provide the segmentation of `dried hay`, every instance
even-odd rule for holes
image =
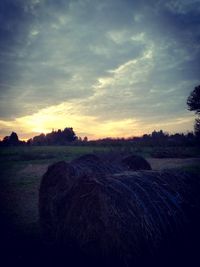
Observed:
[[[86,154],[82,156],[71,161],[71,163],[73,166],[76,172],[76,174],[81,175],[91,173],[105,173],[109,172],[109,168],[110,169],[108,165],[96,155],[94,154]]]
[[[98,155],[92,154],[87,154],[80,157],[76,159],[71,162],[75,169],[83,174],[83,173],[94,172],[103,173],[101,174],[109,173],[114,174],[112,173],[117,173],[125,171],[147,170],[151,170],[151,167],[149,163],[143,157],[135,155],[130,155],[126,156],[122,153],[108,152],[110,153],[99,153]]]
[[[151,170],[151,166],[150,165],[147,161],[147,160],[140,156],[135,155],[131,155],[131,156],[126,157],[122,159],[122,163],[124,166],[124,167],[128,168],[128,169],[133,171],[142,170]]]
[[[73,165],[62,162],[52,165],[43,177],[40,189],[39,202],[40,220],[42,229],[47,241],[64,250],[63,256],[67,261],[71,255],[82,256],[97,266],[121,266],[137,266],[146,260],[148,263],[151,256],[158,255],[159,247],[169,243],[172,248],[174,239],[184,233],[186,228],[190,226],[194,218],[196,219],[200,204],[199,193],[200,186],[198,178],[184,172],[166,171],[162,172],[154,171],[133,172],[128,174],[111,174],[103,175],[100,173],[77,173]]]

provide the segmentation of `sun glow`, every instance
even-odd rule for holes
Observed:
[[[43,114],[44,115],[36,115],[30,116],[28,117],[28,121],[26,121],[26,116],[24,119],[27,124],[30,124],[31,131],[37,133],[45,133],[45,134],[49,132],[49,130],[50,129],[46,128],[46,124],[49,120],[50,122],[51,116]]]
[[[26,140],[42,133],[46,134],[53,130],[63,129],[66,127],[72,127],[77,135],[82,137],[87,136],[90,140],[109,137],[115,138],[122,137],[140,136],[146,133],[151,133],[153,129],[158,130],[163,129],[164,131],[173,132],[174,127],[179,127],[181,132],[185,130],[183,129],[192,127],[193,121],[193,115],[186,117],[173,119],[166,121],[163,123],[153,123],[149,120],[148,123],[132,118],[127,119],[103,120],[95,116],[84,115],[83,108],[76,103],[70,102],[64,102],[64,103],[43,109],[34,114],[18,118],[13,121],[0,121],[0,127],[6,127],[8,130],[8,134],[16,129],[16,130],[19,135],[20,139]],[[1,139],[5,136],[4,134]]]

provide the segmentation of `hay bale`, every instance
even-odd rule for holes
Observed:
[[[50,166],[47,171],[43,176],[40,186],[39,193],[39,208],[40,224],[43,231],[43,235],[46,241],[50,241],[55,234],[54,230],[56,226],[57,220],[56,222],[57,216],[54,212],[57,212],[54,205],[55,204],[54,199],[56,195],[56,202],[58,201],[58,197],[63,195],[67,193],[71,188],[76,178],[75,172],[73,167],[69,164],[63,161],[57,163]]]
[[[136,155],[132,154],[128,154],[124,152],[111,151],[109,152],[102,152],[98,154],[99,158],[100,158],[107,164],[113,166],[114,169],[115,167],[116,172],[120,172],[128,170],[136,171],[139,170],[151,170],[151,167],[147,160],[141,156]]]
[[[134,172],[127,174],[115,174],[101,175],[100,173],[84,174],[77,175],[72,164],[59,163],[50,167],[42,180],[39,197],[40,219],[41,226],[47,240],[64,251],[63,256],[68,262],[70,255],[77,255],[74,257],[83,259],[92,266],[114,266],[138,266],[145,260],[156,259],[155,255],[159,255],[161,247],[167,243],[171,249],[177,237],[185,233],[186,229],[199,212],[200,201],[199,196],[199,191],[200,187],[198,179],[190,174],[179,172],[167,171],[163,172],[153,171]]]
[[[92,172],[96,172],[104,174],[107,173],[114,174],[112,173],[117,173],[125,171],[150,170],[151,170],[151,167],[149,163],[143,157],[135,155],[130,155],[126,156],[122,153],[110,152],[102,153],[102,152],[97,155],[93,154],[87,154],[80,157],[72,161],[71,162],[75,169],[83,174],[83,172],[88,173],[89,171]]]
[[[73,159],[74,164],[76,162],[82,162],[80,163],[85,162],[95,162],[93,163],[99,162],[100,158],[96,155],[91,153],[92,154],[85,154],[81,156],[74,160]]]
[[[114,170],[114,166],[110,165],[109,165],[100,158],[94,154],[86,154],[73,160],[70,163],[73,167],[77,176],[81,176],[89,174],[98,173],[102,175],[104,175],[104,173],[112,173],[116,170]]]
[[[127,168],[130,170],[134,171],[141,170],[151,170],[151,166],[150,165],[147,161],[147,160],[140,156],[135,155],[131,155],[131,156],[126,157],[122,159],[122,164]]]

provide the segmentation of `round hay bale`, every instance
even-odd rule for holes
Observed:
[[[93,154],[85,154],[81,156],[74,160],[73,161],[74,163],[79,162],[95,162],[95,163],[100,161],[100,159],[97,155]]]
[[[119,164],[115,164],[114,162],[110,161],[109,162],[104,159],[99,157],[94,154],[86,154],[72,161],[71,162],[71,163],[76,171],[77,174],[80,175],[91,173],[98,173],[102,175],[110,173],[120,172],[124,170],[124,168]]]
[[[63,161],[57,163],[50,166],[47,171],[43,176],[40,186],[39,193],[39,209],[40,225],[43,231],[43,235],[45,238],[45,240],[49,242],[55,234],[54,229],[57,222],[57,217],[53,212],[57,212],[54,204],[54,200],[55,196],[58,198],[69,191],[73,184],[76,178],[74,168],[69,164]]]
[[[91,173],[102,173],[100,174],[114,172],[114,169],[110,166],[104,162],[104,161],[94,154],[86,154],[84,155],[79,157],[75,159],[70,162],[73,166],[76,172],[76,174],[80,176],[81,175]]]
[[[98,154],[98,156],[94,154],[87,154],[80,157],[70,162],[79,173],[81,173],[96,172],[104,174],[108,174],[119,173],[124,171],[151,170],[151,166],[150,165],[143,157],[135,155],[130,155],[125,157],[124,154],[117,153],[113,152],[104,152]]]
[[[147,160],[140,156],[135,155],[131,155],[131,156],[126,157],[122,159],[122,162],[123,166],[124,166],[130,170],[134,171],[141,170],[151,170],[151,166],[150,165],[147,161]]]
[[[161,251],[161,247],[171,249],[176,248],[174,240],[180,236],[183,236],[195,217],[196,220],[200,204],[199,193],[199,180],[188,173],[167,171],[163,172],[153,171],[134,172],[131,174],[109,174],[105,176],[93,173],[76,176],[72,165],[60,163],[49,168],[42,180],[39,197],[40,219],[41,226],[47,240],[63,251],[63,257],[68,262],[70,255],[83,259],[91,266],[139,266],[143,263],[156,258]],[[169,255],[169,251],[167,251],[165,256]]]

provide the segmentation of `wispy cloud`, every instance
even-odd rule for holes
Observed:
[[[168,1],[138,0],[134,1],[122,0],[93,1],[37,0],[26,1],[2,0],[0,4],[0,56],[0,108],[1,128],[4,133],[19,123],[21,132],[34,131],[40,120],[40,128],[47,132],[51,127],[50,118],[45,122],[44,110],[50,109],[51,119],[55,119],[53,110],[64,105],[67,111],[69,106],[75,111],[73,116],[65,113],[65,109],[60,109],[62,114],[58,127],[63,128],[68,123],[80,132],[86,132],[84,122],[91,120],[89,134],[111,136],[116,134],[123,135],[142,132],[159,126],[171,130],[173,129],[167,122],[172,121],[175,131],[192,129],[192,123],[187,121],[189,114],[186,109],[186,99],[190,92],[200,81],[199,75],[200,49],[199,41],[200,35],[200,17],[199,0]],[[186,121],[182,120],[182,124],[175,123],[175,118],[186,118]],[[127,127],[126,132],[120,125],[124,123]],[[107,131],[102,131],[100,124],[104,126]],[[32,124],[28,124],[29,118]]]

